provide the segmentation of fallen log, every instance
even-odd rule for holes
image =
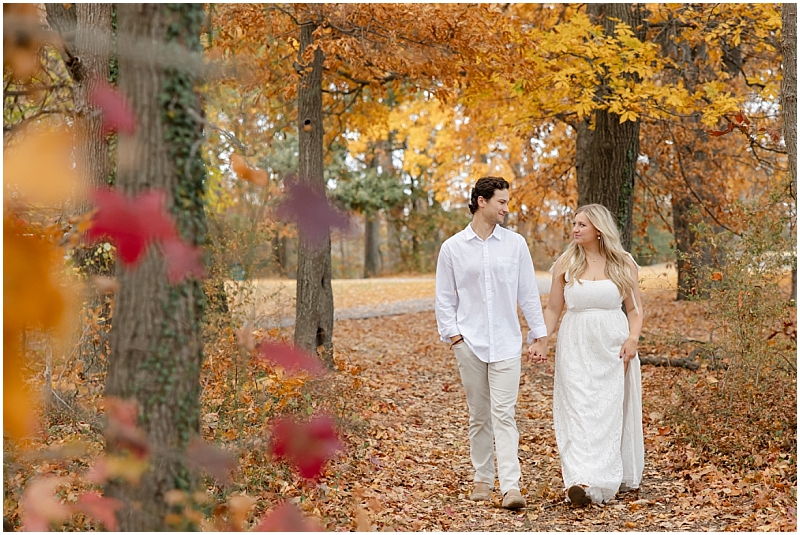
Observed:
[[[674,358],[650,356],[642,357],[640,355],[639,359],[641,364],[647,364],[664,367],[677,367],[686,368],[692,370],[698,370],[701,364],[689,358]]]

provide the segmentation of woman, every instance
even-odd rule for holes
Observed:
[[[568,501],[579,506],[609,501],[619,491],[637,489],[642,477],[644,454],[641,414],[641,378],[637,347],[644,316],[638,283],[638,265],[622,246],[614,218],[603,205],[592,204],[578,208],[574,221],[573,240],[554,265],[548,304],[544,314],[548,334],[554,331],[566,303],[567,309],[557,338],[553,404],[554,427],[562,465],[562,474]],[[620,306],[624,303],[627,317]]]

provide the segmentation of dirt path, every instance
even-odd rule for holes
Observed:
[[[524,362],[517,416],[521,439],[522,489],[530,505],[517,513],[499,508],[499,489],[495,489],[495,503],[476,503],[465,499],[471,488],[472,473],[467,436],[468,413],[458,373],[448,346],[437,341],[434,313],[424,312],[389,317],[339,321],[334,342],[348,361],[362,368],[359,395],[365,401],[361,416],[367,425],[354,438],[361,456],[335,468],[340,475],[339,487],[329,483],[331,496],[341,492],[359,495],[373,530],[509,531],[702,531],[743,530],[742,521],[754,521],[743,497],[729,491],[702,484],[707,475],[715,476],[716,467],[693,467],[693,476],[673,465],[671,430],[662,422],[663,400],[653,398],[654,391],[661,394],[670,374],[684,372],[647,367],[643,370],[646,455],[645,477],[640,491],[622,495],[608,505],[573,510],[563,501],[559,462],[551,419],[552,365],[537,365]]]

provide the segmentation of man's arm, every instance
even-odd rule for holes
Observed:
[[[455,275],[453,269],[449,248],[444,244],[441,249],[437,260],[435,294],[436,292],[435,312],[439,334],[443,342],[454,343],[461,336],[457,324],[457,317],[458,297],[456,291]]]
[[[530,344],[535,340],[546,338],[548,334],[543,315],[533,262],[527,246],[523,241],[520,247],[519,260],[520,272],[517,293],[517,299],[524,316],[529,326],[530,330],[527,336],[527,343]]]

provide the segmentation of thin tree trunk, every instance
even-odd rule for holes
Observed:
[[[796,205],[797,169],[797,79],[797,5],[793,3],[783,3],[782,8],[782,38],[781,47],[783,56],[782,63],[783,78],[781,89],[781,98],[784,127],[784,134],[791,176],[790,190]],[[797,264],[796,259],[792,269],[792,279],[791,298],[797,299]]]
[[[300,230],[298,249],[295,337],[295,345],[316,353],[317,348],[323,348],[323,358],[329,366],[333,368],[332,351],[333,317],[334,309],[331,282],[331,245],[330,232],[321,242],[311,242]],[[302,69],[298,91],[299,178],[324,194],[325,188],[323,168],[322,78],[323,54],[321,49],[316,49],[310,66],[303,66],[303,52],[314,43],[313,33],[317,26],[312,22],[307,22],[300,27],[300,47],[298,59]]]
[[[576,169],[578,184],[578,206],[597,202],[605,206],[616,216],[623,244],[626,250],[630,249],[632,233],[632,215],[635,171],[639,152],[639,121],[627,121],[620,124],[620,116],[605,110],[596,110],[595,115],[595,130],[590,129],[589,118],[577,125]],[[603,25],[606,35],[612,35],[618,20],[631,26],[639,37],[644,38],[640,29],[641,15],[639,8],[631,4],[588,4],[586,13]],[[608,89],[602,85],[597,88],[597,97],[603,99]]]
[[[369,212],[365,214],[365,229],[364,272],[363,277],[366,278],[376,277],[378,275],[380,230],[379,223],[377,216],[377,212]]]
[[[204,302],[201,284],[194,279],[171,286],[166,278],[163,256],[152,247],[136,268],[116,267],[121,288],[117,295],[114,327],[112,331],[106,395],[136,401],[140,408],[139,424],[146,432],[152,451],[151,468],[145,472],[139,486],[115,481],[107,484],[107,495],[123,500],[126,505],[118,514],[122,531],[152,531],[168,529],[164,519],[170,509],[165,500],[166,493],[174,489],[191,490],[193,478],[184,465],[183,456],[178,454],[199,431],[199,379],[202,360],[202,325]],[[200,115],[200,102],[194,89],[195,73],[181,68],[165,68],[158,64],[159,58],[120,57],[120,90],[131,100],[139,126],[135,136],[120,135],[120,151],[131,151],[137,164],[136,169],[119,169],[117,189],[130,195],[154,188],[165,190],[183,238],[194,244],[204,243],[205,222],[202,201],[205,169],[199,156],[203,128],[193,117]],[[199,35],[203,18],[202,5],[118,4],[119,44],[121,49],[132,50],[142,46],[159,46],[168,43],[199,52]]]
[[[673,229],[676,242],[676,265],[678,277],[677,300],[683,300],[688,299],[697,292],[697,285],[696,268],[690,255],[695,249],[696,236],[692,229],[693,221],[691,217],[693,205],[687,196],[675,194],[672,199]]]

